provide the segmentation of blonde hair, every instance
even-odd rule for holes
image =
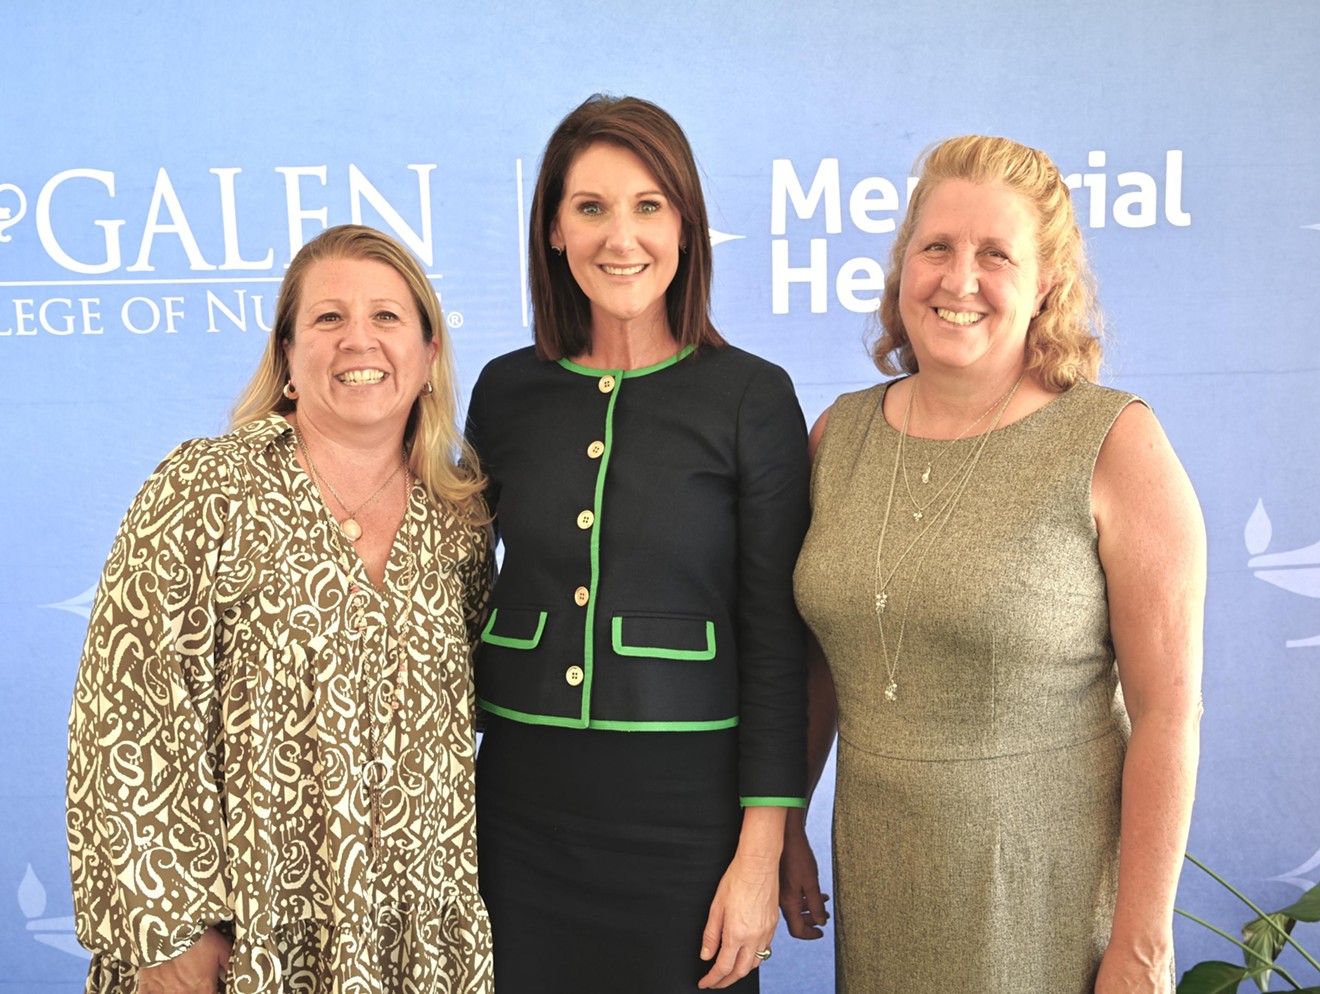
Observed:
[[[274,413],[295,412],[297,403],[282,394],[290,375],[285,346],[293,340],[302,282],[311,266],[323,260],[358,259],[384,263],[399,273],[410,289],[421,316],[425,341],[439,344],[427,378],[433,390],[416,398],[405,428],[404,442],[410,468],[433,500],[472,520],[483,520],[484,509],[479,496],[486,483],[475,456],[457,427],[456,379],[451,347],[439,300],[419,263],[403,246],[385,234],[361,225],[342,225],[328,229],[301,248],[291,263],[281,286],[271,334],[256,372],[237,400],[231,416],[231,430]]]
[[[899,295],[904,259],[927,195],[944,179],[962,179],[977,183],[999,183],[1026,198],[1037,219],[1036,246],[1038,264],[1043,272],[1053,273],[1053,284],[1042,304],[1043,310],[1029,323],[1025,346],[1026,370],[1036,372],[1047,388],[1065,390],[1080,379],[1095,380],[1102,360],[1103,317],[1096,295],[1095,280],[1087,260],[1079,226],[1075,218],[1070,191],[1056,166],[1044,153],[1005,138],[973,135],[948,140],[929,148],[918,162],[919,180],[911,196],[906,216],[893,246],[883,297],[878,310],[880,330],[872,346],[872,358],[883,373],[918,372],[918,363],[899,312]]]

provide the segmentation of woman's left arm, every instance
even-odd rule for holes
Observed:
[[[1151,410],[1136,402],[1121,412],[1101,449],[1093,476],[1093,510],[1099,535],[1099,552],[1107,583],[1111,634],[1132,731],[1123,771],[1118,893],[1111,938],[1097,977],[1096,994],[1167,994],[1171,989],[1173,905],[1190,823],[1198,756],[1206,560],[1205,525],[1191,484]]]
[[[806,699],[805,630],[793,601],[792,574],[809,519],[807,431],[790,379],[780,368],[766,364],[751,377],[740,404],[737,423],[738,634],[740,793],[744,811],[738,848],[716,891],[703,937],[701,958],[715,961],[698,986],[717,989],[731,985],[760,964],[754,953],[768,949],[778,921],[778,866],[783,844],[786,808],[806,805]]]

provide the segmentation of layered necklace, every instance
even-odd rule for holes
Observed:
[[[923,489],[930,485],[934,466],[970,432],[987,418],[992,411],[1005,409],[1007,401],[1017,389],[1021,381],[1021,375],[973,421],[966,426],[951,440],[940,448],[933,458],[928,458],[919,477]],[[902,476],[908,498],[914,509],[911,513],[915,521],[920,522],[924,518],[926,510],[934,504],[955,479],[959,479],[976,449],[971,449],[960,465],[924,503],[918,500],[911,487],[906,460],[901,463]],[[909,400],[912,410],[919,404],[918,384],[914,379]]]
[[[914,380],[905,406],[886,505],[876,549],[874,583],[874,606],[887,678],[883,694],[887,702],[897,701],[899,686],[896,679],[908,614],[916,584],[927,556],[951,518],[990,440],[1022,382],[1021,375],[1002,396],[927,463],[922,474],[922,484],[928,484],[933,465],[974,427],[984,421],[991,411],[998,410],[988,428],[957,469],[924,505],[917,503],[908,486],[908,495],[914,507],[913,518],[920,527],[916,534],[901,551],[887,572],[883,568],[882,558],[901,469],[907,487],[905,451],[913,405],[917,390]],[[908,588],[891,652],[885,622],[898,571],[913,551],[918,551],[915,567],[907,583]],[[877,409],[878,416],[883,417],[883,399]],[[928,521],[926,511],[933,509]]]
[[[320,475],[311,456],[310,451],[301,433],[295,432],[299,447],[307,463],[316,486],[323,496],[328,491],[339,505],[346,515],[342,522],[337,522],[341,534],[351,542],[356,542],[363,535],[363,528],[356,519],[357,515],[377,500],[387,487],[407,464],[406,454],[400,463],[372,495],[358,505],[357,509],[350,509],[328,480]]]

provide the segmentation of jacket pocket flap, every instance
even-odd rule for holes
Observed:
[[[612,620],[612,646],[615,653],[622,656],[698,661],[714,659],[716,653],[715,625],[713,621],[694,617],[650,615],[616,615]]]
[[[544,630],[547,612],[526,608],[505,607],[493,609],[490,617],[480,636],[482,642],[507,648],[522,649],[533,649],[538,645]]]

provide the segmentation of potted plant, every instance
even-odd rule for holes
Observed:
[[[1177,985],[1177,994],[1234,994],[1244,980],[1253,980],[1261,992],[1268,992],[1271,978],[1275,973],[1294,992],[1320,993],[1320,962],[1293,938],[1292,934],[1297,921],[1312,923],[1320,921],[1320,884],[1306,891],[1299,900],[1276,912],[1266,913],[1225,880],[1189,853],[1186,858],[1246,904],[1256,915],[1242,927],[1240,941],[1214,925],[1179,908],[1175,912],[1209,929],[1235,945],[1243,951],[1243,965],[1213,960],[1200,962],[1187,971]],[[1277,965],[1277,959],[1287,946],[1292,946],[1317,974],[1305,987],[1289,971]]]

